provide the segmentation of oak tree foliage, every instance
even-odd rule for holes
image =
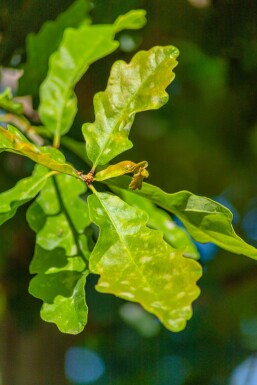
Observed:
[[[6,119],[15,117],[15,124],[0,127],[0,152],[9,151],[31,159],[36,165],[31,176],[21,180],[11,189],[0,194],[0,224],[14,216],[19,206],[32,201],[27,213],[27,222],[36,234],[36,242],[34,255],[29,271],[34,275],[29,286],[29,293],[43,301],[41,316],[45,321],[54,322],[61,332],[75,334],[81,332],[86,324],[88,311],[85,292],[85,283],[89,274],[98,274],[99,278],[96,289],[137,303],[154,315],[171,331],[181,331],[192,316],[192,303],[200,294],[197,283],[202,273],[198,252],[191,238],[203,243],[211,242],[229,251],[257,259],[257,250],[245,242],[233,231],[231,211],[213,200],[184,191],[168,193],[144,181],[148,177],[147,160],[136,163],[130,159],[115,164],[115,157],[130,149],[134,145],[128,137],[136,114],[144,111],[158,109],[169,101],[166,89],[175,78],[174,69],[177,65],[178,49],[172,46],[158,46],[136,53],[128,64],[120,59],[113,64],[105,91],[97,92],[94,99],[95,120],[82,126],[85,143],[74,142],[67,134],[72,127],[77,111],[77,99],[74,88],[91,64],[116,50],[119,44],[114,36],[123,29],[141,29],[146,23],[145,10],[133,10],[121,16],[111,25],[94,25],[86,13],[89,8],[86,0],[77,0],[75,4],[54,21],[45,24],[37,35],[29,35],[27,42],[27,61],[20,82],[19,93],[36,93],[32,86],[41,83],[39,91],[40,101],[38,110],[41,126],[33,126],[24,115],[23,106],[17,102],[8,88],[0,96],[0,107],[6,111]],[[66,161],[62,150],[66,143],[85,161],[85,172],[78,171],[77,166]],[[173,214],[182,221],[187,232],[173,221]],[[99,228],[98,238],[93,237],[92,224]],[[97,188],[98,183],[102,183],[101,192]],[[35,53],[43,60],[35,60]]]

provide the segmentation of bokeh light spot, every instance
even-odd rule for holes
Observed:
[[[136,44],[134,40],[131,35],[126,34],[122,34],[124,35],[120,36],[120,49],[125,52],[133,52],[136,48]]]
[[[105,370],[105,366],[103,360],[94,352],[86,348],[82,347],[72,347],[67,350],[65,358],[65,372],[68,379],[77,384],[86,384],[91,383],[99,379],[103,374]]]
[[[257,383],[257,359],[256,355],[253,355],[248,358],[233,371],[230,380],[229,385],[256,385]]]

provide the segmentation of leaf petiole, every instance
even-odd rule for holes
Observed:
[[[88,187],[93,193],[94,194],[97,196],[98,194],[97,190],[95,188],[92,184],[89,184]]]
[[[55,148],[59,148],[60,146],[60,134],[58,130],[57,130],[54,137],[53,143],[53,147]]]

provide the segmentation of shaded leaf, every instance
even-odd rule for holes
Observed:
[[[48,69],[48,63],[49,57],[58,47],[62,38],[64,30],[68,27],[77,27],[85,18],[86,14],[89,9],[89,2],[86,0],[77,0],[64,12],[60,14],[56,20],[45,22],[40,30],[37,34],[30,33],[27,37],[26,43],[27,61],[23,68],[24,70],[23,76],[19,80],[19,87],[18,91],[19,95],[28,95],[37,96],[40,85],[46,76]]]
[[[19,115],[23,113],[23,105],[20,103],[16,102],[13,98],[12,92],[10,88],[8,86],[0,95],[0,108],[4,109],[6,111]]]
[[[84,286],[88,272],[82,263],[82,259],[78,257],[67,258],[64,249],[57,249],[51,251],[42,249],[38,245],[35,251],[34,260],[40,261],[41,269],[36,271],[37,275],[30,281],[29,291],[32,295],[44,301],[40,314],[43,320],[55,323],[61,332],[65,333],[76,334],[82,331],[87,321],[87,308],[85,298]],[[49,259],[52,265],[47,269]],[[61,267],[55,267],[59,265]]]
[[[83,25],[77,29],[69,28],[65,30],[63,38],[58,50],[51,55],[49,63],[49,69],[48,74],[40,89],[40,99],[39,114],[43,123],[56,138],[56,144],[58,144],[60,136],[66,133],[70,129],[77,110],[77,99],[73,89],[79,80],[87,70],[92,63],[109,54],[115,50],[119,44],[114,38],[116,31],[115,25]]]
[[[32,176],[21,180],[11,189],[0,194],[0,225],[6,221],[14,216],[18,208],[32,199],[37,195],[44,186],[47,180],[52,174],[47,168],[37,165],[34,169]]]
[[[16,128],[14,126],[8,125],[8,131],[0,126],[0,151],[6,151],[13,152],[25,156],[38,163],[48,168],[58,172],[68,174],[75,177],[79,177],[77,172],[75,168],[69,164],[65,163],[65,159],[62,153],[55,149],[51,147],[40,147],[35,145],[28,141],[26,137]]]
[[[146,227],[147,215],[141,210],[130,206],[116,196],[105,193],[95,193],[96,195],[89,196],[88,200],[91,220],[100,228],[100,234],[96,245],[90,257],[90,270],[100,276],[97,286],[98,291],[114,294],[122,298],[139,303],[147,310],[156,315],[167,328],[173,331],[178,331],[184,328],[187,320],[191,318],[192,314],[191,303],[200,294],[196,282],[201,275],[201,267],[197,262],[191,259],[184,258],[181,253],[173,249],[163,240],[161,232]]]
[[[132,147],[132,144],[128,137],[132,123],[137,112],[153,109],[158,109],[168,101],[168,95],[165,91],[166,87],[171,83],[175,76],[172,70],[177,64],[176,58],[178,55],[178,50],[172,46],[165,47],[154,47],[148,51],[140,51],[134,56],[129,64],[122,61],[118,61],[113,65],[106,90],[95,95],[94,99],[95,119],[95,123],[88,123],[83,125],[83,132],[86,142],[87,154],[93,163],[94,170],[97,165],[103,165],[107,163],[116,156]]]
[[[58,175],[54,178],[50,178],[37,199],[30,207],[27,214],[27,218],[31,228],[37,232],[35,253],[30,266],[30,272],[37,275],[31,280],[29,288],[30,294],[44,301],[41,311],[41,316],[45,321],[56,323],[59,330],[65,333],[77,334],[82,331],[87,321],[87,307],[85,301],[84,285],[88,274],[87,263],[90,253],[85,240],[81,241],[85,228],[90,224],[87,205],[79,196],[85,193],[87,187],[82,182],[67,175]]]
[[[87,156],[86,151],[86,146],[84,141],[82,142],[76,140],[67,136],[63,136],[61,139],[61,145],[62,145],[89,165],[91,164],[91,163]]]
[[[171,194],[166,193],[159,188],[150,184],[144,183],[141,191],[134,192],[149,199],[157,205],[174,214],[182,221],[190,234],[196,241],[204,243],[211,242],[228,251],[238,254],[242,254],[251,258],[257,259],[257,249],[248,244],[235,233],[232,224],[232,213],[227,208],[216,202],[208,198],[195,195],[187,191],[182,191]],[[126,189],[130,181],[129,177],[123,177],[109,181],[107,185],[120,187]]]
[[[135,194],[129,191],[117,188],[111,188],[117,195],[121,196],[124,201],[132,206],[140,208],[147,213],[149,218],[147,224],[151,228],[160,230],[163,232],[164,240],[176,249],[180,249],[183,253],[184,256],[189,257],[195,259],[199,259],[200,257],[199,253],[195,245],[192,241],[188,235],[185,230],[180,227],[171,219],[170,215],[163,210],[157,207],[148,199],[141,196]]]

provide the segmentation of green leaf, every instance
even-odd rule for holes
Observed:
[[[137,173],[141,168],[144,169],[149,166],[147,161],[143,161],[138,163],[137,164],[131,161],[123,161],[114,165],[110,165],[110,166],[100,171],[95,175],[94,180],[98,181],[102,181],[108,179],[116,177],[130,173]]]
[[[159,206],[176,215],[183,223],[192,237],[199,242],[205,243],[211,242],[228,251],[238,254],[242,254],[251,258],[257,259],[257,249],[248,244],[235,233],[232,224],[232,214],[227,208],[216,202],[208,198],[195,195],[187,191],[182,191],[171,194],[166,193],[159,188],[150,184],[144,183],[140,191],[135,191],[135,193],[147,198]],[[108,181],[108,185],[120,187],[126,189],[130,180],[128,177],[123,177]]]
[[[60,14],[56,20],[52,21],[48,21],[45,23],[37,34],[29,34],[26,41],[27,62],[24,67],[24,74],[19,80],[19,87],[18,91],[19,95],[28,95],[37,96],[40,84],[41,84],[46,76],[48,69],[48,63],[49,57],[58,47],[62,38],[64,30],[68,27],[78,27],[83,20],[85,21],[85,16],[89,9],[89,2],[86,0],[77,0],[64,12]]]
[[[77,111],[77,99],[74,90],[76,84],[84,74],[92,63],[109,54],[118,48],[119,43],[113,39],[117,30],[115,25],[83,25],[77,29],[69,28],[65,30],[63,38],[58,50],[51,55],[49,63],[49,71],[47,76],[40,89],[40,99],[39,114],[42,121],[49,131],[55,135],[55,144],[57,148],[61,137],[60,136],[68,132],[71,126]]]
[[[44,301],[41,311],[41,316],[45,321],[55,323],[61,332],[75,334],[82,331],[87,321],[87,310],[84,287],[88,272],[87,263],[90,253],[88,246],[84,238],[84,231],[90,223],[87,204],[79,197],[86,192],[86,184],[67,175],[57,175],[56,177],[49,179],[37,199],[30,207],[27,214],[27,218],[31,228],[37,232],[35,253],[30,266],[30,272],[37,275],[31,280],[29,288],[30,294]]]
[[[36,272],[37,276],[33,278],[30,283],[29,290],[30,294],[44,301],[40,314],[42,319],[48,322],[55,323],[62,333],[77,334],[83,330],[87,322],[87,314],[88,310],[85,300],[85,293],[84,288],[88,272],[79,257],[67,258],[63,249],[56,249],[52,251],[45,250],[37,246],[33,260],[40,261],[41,266]],[[48,269],[49,261],[50,259],[52,264]]]
[[[116,33],[122,30],[127,29],[140,29],[145,26],[147,22],[146,15],[146,11],[142,9],[137,9],[139,10],[132,10],[125,14],[118,17],[114,24],[115,29]]]
[[[192,314],[191,302],[198,297],[200,290],[195,284],[201,275],[201,267],[196,261],[183,257],[181,253],[171,248],[163,239],[160,231],[152,230],[145,226],[148,218],[143,211],[129,205],[116,196],[105,193],[95,193],[96,195],[89,196],[88,200],[91,220],[100,228],[99,238],[90,258],[90,270],[100,276],[97,286],[98,291],[114,294],[122,298],[139,303],[147,310],[156,315],[167,328],[173,331],[178,331],[184,328],[187,320],[191,318]]]
[[[2,224],[15,215],[18,208],[32,199],[37,195],[44,186],[47,180],[52,174],[47,168],[37,165],[34,170],[32,176],[21,180],[11,189],[0,194],[0,225]]]
[[[88,123],[83,125],[83,132],[86,142],[87,153],[89,158],[93,163],[94,170],[97,165],[103,165],[107,163],[116,156],[132,147],[132,144],[128,137],[135,115],[137,112],[160,108],[163,105],[168,101],[168,95],[165,91],[166,87],[171,83],[175,76],[172,70],[177,64],[176,58],[178,55],[178,50],[172,46],[165,47],[154,47],[148,51],[140,51],[134,56],[129,64],[122,61],[118,61],[113,65],[106,90],[95,95],[94,99],[95,119],[95,123]]]
[[[69,164],[65,163],[65,159],[63,155],[57,150],[51,147],[40,147],[33,144],[29,142],[25,136],[16,128],[14,126],[8,125],[8,131],[0,126],[0,152],[5,151],[13,152],[27,157],[35,162],[40,164],[48,168],[58,172],[68,174],[77,178],[79,177],[77,172],[75,168]]]
[[[23,114],[23,105],[14,101],[11,89],[8,86],[0,95],[0,108],[4,109],[6,111],[19,115]]]
[[[78,29],[66,29],[62,42],[59,48],[50,58],[48,74],[40,89],[40,99],[39,114],[42,122],[48,128],[50,132],[58,137],[68,132],[71,126],[77,111],[77,99],[73,90],[77,82],[87,70],[90,64],[114,51],[117,47],[118,43],[113,41],[113,29],[109,26],[90,26],[84,25]]]
[[[132,206],[140,208],[147,213],[149,218],[147,224],[150,228],[161,230],[164,236],[164,240],[170,244],[173,247],[182,251],[184,256],[192,258],[198,260],[200,256],[198,251],[195,245],[187,234],[185,230],[180,227],[171,219],[170,215],[163,210],[157,207],[150,200],[143,197],[135,194],[129,191],[117,188],[112,188],[113,191],[118,195],[127,203]]]

